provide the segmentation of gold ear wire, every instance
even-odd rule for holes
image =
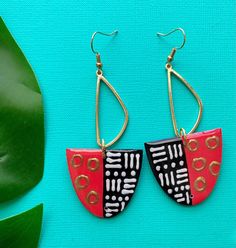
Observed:
[[[94,32],[91,38],[90,44],[92,52],[95,54],[96,54],[96,65],[98,69],[97,73],[100,73],[102,68],[102,64],[100,56],[100,54],[96,49],[95,51],[94,44],[94,40],[96,35],[98,34],[106,36],[114,36],[118,34],[118,30],[114,30],[114,31],[110,33],[106,33],[98,31]]]
[[[92,35],[90,43],[91,49],[94,54],[99,54],[99,53],[98,51],[94,49],[94,43],[93,45],[95,37],[97,34],[98,34],[106,36],[114,36],[118,34],[118,30],[114,30],[114,31],[110,33],[106,33],[98,31],[94,32]]]
[[[99,32],[99,31],[93,33],[90,44],[91,45],[91,49],[94,54],[96,54],[96,65],[98,69],[96,72],[97,78],[96,99],[96,135],[97,143],[101,148],[103,152],[104,155],[105,153],[105,149],[114,144],[123,134],[126,129],[128,122],[128,111],[124,103],[119,95],[115,89],[103,75],[101,58],[100,57],[100,53],[96,50],[94,48],[94,39],[97,34],[99,34],[107,36],[113,36],[117,34],[118,32],[116,29],[114,32],[108,33]],[[100,90],[101,82],[105,83],[105,84],[112,92],[116,98],[122,108],[124,112],[125,119],[122,127],[120,131],[115,138],[106,144],[105,143],[104,139],[101,139],[100,135],[99,120],[99,102]]]
[[[174,105],[173,101],[172,86],[171,74],[172,74],[178,78],[187,88],[193,95],[197,101],[199,108],[197,119],[194,125],[190,131],[187,133],[189,134],[194,132],[198,126],[200,122],[202,115],[203,107],[202,102],[199,96],[188,82],[179,74],[173,69],[171,62],[174,58],[176,51],[181,49],[184,47],[186,40],[186,36],[185,31],[181,28],[176,28],[165,34],[161,33],[157,33],[158,36],[162,36],[164,37],[169,35],[177,31],[180,31],[183,35],[183,40],[182,44],[178,47],[174,47],[171,52],[167,59],[166,67],[167,71],[168,83],[168,87],[169,101],[173,126],[176,136],[181,137],[186,137],[186,132],[184,128],[181,128],[179,132],[175,115]]]
[[[174,56],[177,50],[179,50],[183,48],[185,44],[186,40],[186,36],[185,32],[182,28],[178,27],[180,28],[176,28],[167,33],[163,34],[165,33],[161,33],[159,32],[158,31],[157,36],[159,36],[163,37],[168,36],[173,33],[177,31],[180,31],[181,32],[183,36],[183,40],[182,44],[178,47],[176,47],[172,48],[172,50],[170,54],[167,59],[168,62],[171,62],[174,58]]]

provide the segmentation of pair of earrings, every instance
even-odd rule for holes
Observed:
[[[185,45],[186,37],[184,30],[179,27],[166,34],[156,33],[160,36],[167,36],[177,31],[181,31],[184,38],[181,46],[173,48],[167,59],[165,67],[167,71],[169,100],[170,107],[173,126],[176,137],[159,141],[145,143],[145,148],[151,168],[158,182],[163,190],[174,200],[178,203],[186,205],[195,205],[206,199],[213,189],[219,173],[222,154],[222,134],[220,128],[204,132],[194,133],[199,124],[202,114],[202,103],[199,96],[185,79],[174,70],[171,63],[177,50],[181,49]],[[92,51],[96,54],[97,78],[96,101],[96,133],[97,143],[100,149],[67,149],[67,158],[70,174],[74,188],[79,198],[85,207],[96,216],[101,217],[112,217],[124,210],[134,193],[139,177],[142,164],[142,158],[143,154],[142,150],[113,150],[107,149],[111,146],[123,135],[128,123],[128,112],[120,96],[113,87],[103,75],[102,66],[100,55],[94,48],[93,43],[94,39],[97,34],[108,36],[117,35],[117,30],[109,34],[100,32],[96,32],[92,35],[91,44]],[[99,120],[99,99],[101,82],[105,83],[117,99],[124,111],[125,119],[122,128],[116,137],[111,141],[107,143],[100,137]],[[199,107],[198,117],[192,129],[187,134],[184,128],[178,129],[176,120],[172,95],[172,75],[178,78],[189,90],[197,100]]]

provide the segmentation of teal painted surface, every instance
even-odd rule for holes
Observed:
[[[44,221],[40,247],[161,247],[198,247],[231,248],[236,247],[236,189],[235,185],[236,171],[235,137],[236,129],[236,72],[235,1],[187,1],[183,0],[155,1],[106,1],[28,1],[1,1],[0,6],[1,13],[7,25],[29,60],[38,78],[44,97],[46,116],[46,150],[45,173],[42,182],[29,193],[13,202],[1,205],[0,218],[19,213],[41,202],[44,202]],[[200,95],[204,104],[203,118],[199,127],[199,131],[222,127],[224,138],[223,165],[218,183],[211,197],[199,206],[188,208],[177,205],[165,195],[155,181],[145,155],[139,184],[135,195],[125,212],[113,219],[107,220],[97,219],[85,210],[78,200],[72,187],[66,165],[65,152],[66,147],[96,148],[94,115],[95,99],[95,58],[90,49],[90,35],[97,30],[109,32],[115,29],[120,31],[116,38],[98,37],[95,45],[101,52],[105,74],[124,100],[130,114],[130,120],[128,128],[121,140],[112,148],[143,148],[143,142],[158,139],[174,137],[168,105],[166,74],[164,67],[166,58],[174,42],[181,42],[181,36],[177,34],[167,39],[159,39],[154,35],[158,31],[165,32],[177,26],[183,27],[187,34],[187,43],[183,50],[177,52],[174,63],[175,69],[187,79]],[[114,99],[104,86],[102,92],[102,129],[106,140],[111,139],[122,123],[122,113]],[[174,91],[179,125],[190,129],[197,113],[197,106],[189,93],[176,81]]]

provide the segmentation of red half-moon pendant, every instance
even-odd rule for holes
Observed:
[[[85,149],[67,149],[66,153],[70,175],[75,190],[82,204],[95,216],[108,218],[116,215],[124,210],[134,193],[139,177],[142,164],[142,150],[106,150],[104,158],[101,150]]]
[[[185,137],[169,139],[153,142],[145,143],[146,151],[151,168],[158,182],[164,191],[174,200],[178,203],[188,205],[196,205],[203,201],[209,196],[213,189],[217,180],[219,174],[222,157],[222,132],[220,128],[213,130],[190,134]]]

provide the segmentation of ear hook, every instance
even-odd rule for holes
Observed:
[[[186,36],[185,32],[181,27],[174,29],[169,32],[165,34],[161,33],[157,33],[158,36],[167,36],[177,31],[181,32],[183,36],[183,40],[182,44],[178,47],[176,47],[172,48],[171,52],[167,59],[166,67],[168,75],[168,84],[169,104],[170,104],[171,116],[174,129],[176,136],[185,138],[186,140],[186,132],[184,128],[181,128],[179,133],[177,126],[174,107],[172,89],[172,85],[171,74],[175,75],[187,88],[193,95],[196,98],[199,108],[198,116],[196,121],[193,127],[188,134],[190,134],[194,132],[198,126],[200,122],[202,114],[202,111],[203,107],[202,102],[199,96],[187,81],[179,74],[172,68],[171,61],[172,61],[177,50],[179,50],[184,47],[186,40]]]
[[[91,49],[93,53],[98,55],[99,53],[98,51],[94,49],[94,40],[96,35],[99,34],[106,36],[115,36],[118,32],[118,30],[114,30],[113,32],[109,33],[99,32],[101,31],[94,32],[91,38],[90,44],[91,48]]]
[[[169,32],[165,34],[159,32],[158,31],[157,36],[161,36],[164,37],[169,35],[177,31],[180,31],[182,33],[183,37],[183,41],[181,45],[182,46],[176,47],[174,47],[175,50],[179,50],[184,47],[186,40],[186,36],[185,31],[181,28],[180,27],[175,29],[174,29]]]

